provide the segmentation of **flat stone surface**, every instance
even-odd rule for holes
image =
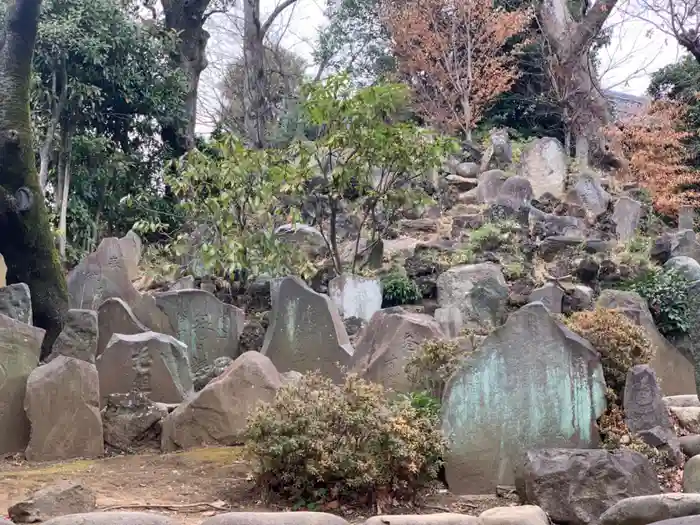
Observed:
[[[600,518],[600,525],[646,525],[662,520],[700,514],[700,494],[667,493],[666,494],[632,497],[620,501],[607,510]]]
[[[476,517],[463,514],[449,513],[438,513],[434,514],[408,515],[397,515],[375,516],[370,518],[364,522],[364,525],[480,525],[480,520]]]
[[[629,370],[626,377],[623,400],[626,422],[629,429],[634,433],[657,427],[661,427],[673,432],[673,426],[668,415],[656,377],[654,370],[648,365],[636,365]]]
[[[114,334],[105,351],[97,358],[97,368],[100,380],[100,393],[101,405],[104,406],[108,395],[116,393],[127,393],[134,389],[143,391],[153,402],[180,403],[193,393],[193,380],[188,358],[187,348],[183,343],[168,335],[151,332],[131,335]]]
[[[180,522],[169,517],[151,513],[139,512],[92,512],[64,516],[51,519],[45,522],[44,525],[179,525]]]
[[[599,357],[590,344],[556,321],[541,303],[532,303],[511,314],[506,324],[492,332],[481,344],[478,351],[457,370],[448,383],[443,398],[443,431],[451,440],[451,447],[446,457],[446,477],[451,491],[456,494],[492,493],[497,485],[513,485],[513,470],[525,450],[560,446],[580,448],[596,447],[598,443],[596,420],[605,410],[605,384]]]
[[[568,158],[561,143],[557,139],[545,137],[533,141],[526,146],[522,152],[517,172],[521,176],[528,178],[531,182],[535,198],[540,198],[544,193],[549,193],[556,197],[561,197],[564,190],[568,167]]]
[[[382,300],[382,292],[380,280],[351,275],[342,275],[334,278],[328,283],[328,292],[339,313],[345,317],[357,317],[369,322],[375,312],[381,310]]]
[[[500,507],[489,509],[481,513],[479,519],[482,525],[549,525],[549,520],[546,513],[540,507],[533,505],[521,505],[523,506],[505,507]]]
[[[318,370],[323,374],[337,381],[342,379],[341,367],[350,365],[354,352],[345,328],[335,306],[328,296],[316,293],[296,277],[286,277],[280,283],[277,292],[273,294],[273,307],[270,325],[266,333],[261,353],[269,357],[280,373],[293,370],[302,373]]]
[[[13,453],[23,451],[29,441],[29,421],[26,416],[24,408],[27,380],[30,374],[38,366],[41,347],[45,331],[0,314],[0,454]]]
[[[104,454],[102,421],[100,416],[98,375],[95,365],[82,360],[63,356],[59,356],[49,363],[36,368],[28,377],[25,404],[26,413],[31,423],[31,437],[25,453],[29,461],[47,461],[98,457]]]
[[[642,207],[641,203],[627,196],[623,196],[618,199],[615,204],[612,219],[616,226],[616,234],[619,241],[625,243],[629,241],[635,237],[641,216],[642,211]]]
[[[168,319],[175,337],[187,345],[190,364],[194,373],[205,367],[213,364],[215,359],[222,357],[236,358],[239,354],[239,339],[244,326],[245,316],[241,309],[224,303],[212,294],[203,290],[194,290],[190,289],[161,293],[155,296],[156,305],[164,312]]]
[[[331,514],[318,512],[305,512],[236,512],[221,514],[203,521],[200,525],[348,525],[347,521],[337,516]]]

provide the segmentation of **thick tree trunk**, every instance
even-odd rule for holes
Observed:
[[[0,250],[7,264],[7,282],[12,283],[24,282],[30,287],[35,324],[47,331],[42,348],[42,356],[46,356],[60,331],[68,304],[66,283],[50,229],[48,217],[36,170],[31,134],[29,108],[29,87],[32,56],[36,35],[41,0],[14,0],[9,7],[5,21],[0,50],[0,147],[0,242]]]
[[[243,41],[245,70],[246,70],[244,90],[244,126],[247,137],[254,147],[260,148],[265,147],[265,134],[272,115],[272,109],[267,101],[268,92],[267,79],[265,75],[264,52],[264,39],[272,24],[283,11],[296,2],[296,0],[284,0],[277,6],[263,24],[260,18],[260,0],[244,0],[244,37]]]
[[[564,93],[563,108],[571,117],[571,129],[574,135],[577,148],[576,156],[584,163],[593,162],[598,163],[605,157],[606,143],[601,129],[611,122],[612,116],[608,102],[603,95],[595,77],[590,57],[590,50],[594,40],[599,33],[618,0],[598,0],[578,24],[572,17],[565,0],[544,0],[539,10],[539,20],[553,52],[552,82],[556,84],[560,93]]]
[[[176,59],[186,78],[187,84],[187,91],[184,103],[184,121],[164,126],[162,133],[163,140],[169,145],[174,154],[178,156],[192,149],[195,142],[195,130],[197,114],[197,101],[199,81],[202,71],[207,67],[206,50],[209,34],[203,27],[206,19],[205,12],[211,0],[162,0],[165,17],[165,24],[167,29],[177,31],[180,39],[178,53]]]

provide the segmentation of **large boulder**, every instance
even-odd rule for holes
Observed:
[[[56,517],[84,512],[93,512],[96,508],[96,496],[91,490],[78,483],[67,481],[63,481],[42,489],[32,494],[24,500],[12,505],[8,510],[9,516],[14,523],[33,523],[44,522],[52,518]]]
[[[563,147],[559,141],[553,138],[540,138],[531,142],[521,153],[518,174],[530,180],[535,198],[541,198],[546,192],[558,198],[563,194],[568,166],[568,157]]]
[[[203,290],[179,290],[157,294],[155,299],[158,306],[166,314],[176,338],[185,343],[188,349],[190,365],[194,373],[211,364],[219,357],[228,357],[235,359],[239,354],[239,340],[245,321],[244,312],[239,308],[222,302],[211,293]]]
[[[37,366],[39,362],[41,347],[45,333],[42,329],[34,327],[0,314],[0,454],[13,453],[23,451],[29,439],[29,423],[24,410],[27,380],[30,374]]]
[[[492,329],[502,324],[506,314],[506,306],[509,290],[501,270],[498,265],[491,263],[479,263],[481,264],[462,265],[451,268],[440,275],[437,280],[437,296],[439,307],[445,307],[454,306],[460,309],[465,327],[479,329]]]
[[[337,309],[328,296],[314,292],[302,281],[296,277],[286,277],[279,282],[279,286],[273,293],[272,319],[267,331],[261,354],[268,356],[281,373],[293,370],[303,373],[316,370],[338,381],[342,378],[341,368],[350,364],[354,351]]]
[[[633,322],[644,329],[654,348],[654,356],[649,364],[655,372],[659,381],[663,394],[668,396],[692,393],[696,391],[693,363],[664,337],[658,331],[645,300],[635,292],[612,290],[604,290],[597,301],[596,306],[602,308],[618,309],[623,313]]]
[[[206,519],[201,525],[348,525],[348,522],[341,517],[326,513],[318,512],[309,512],[303,511],[301,512],[236,512],[226,513]]]
[[[240,356],[226,372],[207,385],[204,389],[178,407],[164,419],[163,425],[161,445],[164,452],[207,445],[237,445],[242,444],[247,418],[259,401],[271,402],[277,390],[283,384],[280,375],[270,360],[260,353],[251,351]]]
[[[134,389],[145,393],[152,401],[167,403],[180,403],[193,393],[193,380],[186,345],[170,336],[153,332],[132,335],[114,334],[107,347],[97,360],[97,367],[100,382],[99,387],[102,406],[104,406],[108,395],[116,393],[127,393]]]
[[[611,452],[606,450],[554,449],[542,449],[526,451],[516,470],[516,489],[523,502],[540,506],[554,522],[575,525],[586,525],[596,523],[606,510],[625,498],[660,494],[660,489],[654,469],[646,458],[640,453],[624,449]]]
[[[674,270],[691,282],[700,281],[700,263],[691,257],[685,256],[674,256],[664,263],[664,269]]]
[[[573,186],[568,192],[566,198],[567,203],[576,205],[583,209],[589,217],[596,218],[606,212],[611,201],[611,197],[603,187],[601,183],[598,175],[590,172],[582,172],[577,178]]]
[[[599,525],[646,525],[667,519],[695,515],[700,515],[700,494],[667,493],[655,495],[631,497],[619,501],[603,513],[599,520]]]
[[[63,328],[53,345],[51,355],[45,360],[49,362],[59,355],[76,358],[94,364],[97,352],[98,338],[98,313],[92,310],[72,309],[67,312]]]
[[[104,437],[105,443],[123,452],[131,452],[140,444],[157,433],[152,431],[157,423],[168,415],[168,410],[162,404],[151,401],[144,393],[137,391],[132,391],[125,394],[110,394],[107,398],[102,414]]]
[[[476,202],[490,204],[495,203],[500,193],[502,187],[508,177],[504,172],[498,169],[494,169],[485,172],[479,175],[479,183],[476,189],[469,192],[471,195],[473,192]]]
[[[37,461],[62,460],[83,457],[98,457],[104,454],[102,423],[99,408],[99,396],[98,375],[95,365],[82,360],[63,356],[59,356],[47,364],[36,368],[28,377],[25,404],[26,412],[31,424],[31,437],[25,453],[28,460]]]
[[[27,284],[23,283],[18,283],[0,288],[0,313],[26,324],[33,325],[33,312],[31,304],[31,297],[30,290]]]
[[[558,322],[541,303],[531,303],[510,315],[506,324],[492,332],[479,346],[479,350],[456,371],[448,382],[443,398],[442,429],[452,443],[446,458],[446,475],[451,491],[458,494],[491,493],[497,485],[513,485],[513,468],[524,451],[532,448],[555,447],[594,447],[598,445],[597,419],[605,411],[605,383],[599,357],[590,344]]]
[[[374,314],[371,321],[363,330],[357,343],[352,371],[373,382],[378,383],[396,392],[409,393],[414,389],[406,377],[405,367],[412,352],[416,351],[424,341],[444,338],[441,328],[435,319],[425,314],[402,312],[388,312],[383,310]]]

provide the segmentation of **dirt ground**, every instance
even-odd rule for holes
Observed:
[[[222,512],[246,510],[291,510],[283,505],[264,505],[248,478],[250,468],[243,459],[241,449],[234,447],[214,447],[171,454],[144,454],[112,457],[98,460],[80,460],[56,463],[29,463],[15,459],[0,460],[0,517],[7,508],[34,491],[63,480],[78,481],[96,492],[98,509],[153,511],[175,517],[184,525],[197,525],[205,518]],[[420,507],[409,509],[403,508],[382,509],[387,513],[428,513],[452,511],[475,515],[489,507],[515,505],[513,496],[499,497],[493,496],[455,497],[443,490],[428,497]],[[313,509],[341,514],[352,523],[360,523],[373,513],[368,509],[342,508]],[[155,508],[138,508],[137,505],[147,505]]]

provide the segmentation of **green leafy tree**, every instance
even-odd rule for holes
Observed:
[[[315,189],[304,198],[313,206],[318,228],[331,254],[336,272],[342,273],[345,264],[341,256],[339,223],[342,210],[347,210],[358,218],[359,228],[354,237],[351,271],[355,270],[359,252],[371,250],[386,234],[406,209],[425,196],[421,189],[430,173],[439,165],[454,145],[452,141],[421,128],[410,122],[397,121],[397,116],[406,106],[408,98],[407,87],[399,84],[380,84],[360,89],[353,89],[348,73],[331,76],[324,82],[307,85],[303,96],[302,113],[304,120],[319,129],[317,137],[313,142],[300,142],[295,147],[294,156],[300,159],[298,169],[304,173],[303,178],[314,182]],[[369,239],[361,249],[363,234]]]

